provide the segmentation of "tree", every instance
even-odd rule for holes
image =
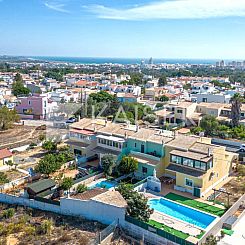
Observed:
[[[2,130],[6,130],[12,127],[14,122],[18,122],[19,120],[19,115],[18,115],[16,110],[9,110],[6,106],[2,106],[4,107],[0,108],[0,129]]]
[[[121,174],[127,174],[135,172],[138,168],[138,163],[136,159],[130,156],[124,156],[120,162],[118,166],[118,169]]]
[[[12,160],[8,160],[6,163],[6,165],[10,166],[9,167],[9,170],[14,164]]]
[[[21,81],[17,81],[13,83],[12,88],[13,93],[15,96],[24,95],[28,95],[30,92],[30,90],[24,86],[24,85]]]
[[[130,186],[123,184],[121,184],[117,189],[127,202],[128,206],[127,207],[127,213],[128,215],[144,222],[148,222],[151,214],[153,213],[153,210],[149,208],[149,205],[147,204],[148,200],[145,196],[141,194],[136,191],[132,190]]]
[[[157,117],[155,114],[150,114],[146,115],[143,119],[145,121],[150,123],[154,123],[156,121]]]
[[[215,117],[213,116],[207,115],[205,116],[204,116],[200,123],[200,127],[204,129],[206,135],[211,136],[215,133],[219,124]]]
[[[42,174],[48,175],[48,176],[52,173],[53,173],[61,168],[62,164],[63,163],[58,162],[56,156],[52,154],[46,154],[44,158],[39,161],[35,169],[38,172]]]
[[[114,167],[115,167],[115,160],[113,156],[109,154],[108,155],[104,155],[101,160],[101,165],[106,176],[107,175],[111,175]]]
[[[53,152],[57,150],[57,143],[51,140],[46,140],[48,141],[43,142],[42,147],[43,149],[48,151],[49,152]]]
[[[22,75],[21,77],[20,73],[17,73],[14,80],[17,82],[23,82]]]
[[[236,93],[231,99],[231,105],[232,103],[231,110],[231,123],[233,127],[235,127],[239,126],[241,115],[242,98],[240,94]]]
[[[65,177],[62,182],[60,186],[63,190],[70,190],[70,189],[73,185],[73,179],[70,177]]]
[[[169,101],[169,99],[166,95],[162,95],[159,99],[160,101],[165,102]]]
[[[163,86],[167,85],[167,79],[165,75],[163,75],[159,78],[158,82],[158,86],[160,87],[164,87]]]

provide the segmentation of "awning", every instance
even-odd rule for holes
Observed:
[[[120,153],[119,151],[112,150],[107,148],[103,148],[99,146],[91,150],[94,152],[98,154],[110,154],[118,156]]]
[[[193,169],[188,169],[190,168],[185,167],[182,165],[179,166],[174,164],[170,164],[166,169],[167,170],[175,172],[184,174],[195,177],[200,177],[205,174],[204,172]]]
[[[83,142],[71,141],[66,141],[65,143],[69,145],[76,146],[76,147],[85,148],[89,146],[89,144]]]

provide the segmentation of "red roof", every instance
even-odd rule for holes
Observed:
[[[7,149],[1,149],[0,152],[0,159],[8,158],[9,157],[13,156],[12,152]]]
[[[87,130],[83,130],[79,129],[71,128],[70,131],[73,132],[85,135],[89,135],[90,136],[95,135],[95,133],[91,131]]]
[[[86,86],[87,85],[87,81],[85,80],[80,80],[76,82],[76,85],[79,86]]]

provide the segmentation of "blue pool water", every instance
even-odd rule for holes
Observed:
[[[177,204],[168,200],[162,198],[160,199],[152,199],[148,201],[149,206],[155,210],[181,220],[189,223],[204,229],[206,228],[217,218],[213,216],[184,206],[180,204]]]
[[[91,189],[98,187],[98,188],[102,188],[109,189],[118,185],[116,182],[104,180],[99,182],[98,182],[95,184],[89,187]]]

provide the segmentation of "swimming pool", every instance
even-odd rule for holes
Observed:
[[[160,212],[173,217],[194,225],[200,227],[198,228],[206,229],[216,218],[216,217],[188,207],[173,202],[166,199],[161,198],[159,199],[152,199],[148,201],[148,205],[156,211]]]
[[[97,187],[98,188],[102,188],[109,189],[113,187],[115,187],[119,184],[118,183],[114,181],[102,180],[98,182],[94,184],[93,183],[90,187],[89,185],[89,189],[92,189]]]

